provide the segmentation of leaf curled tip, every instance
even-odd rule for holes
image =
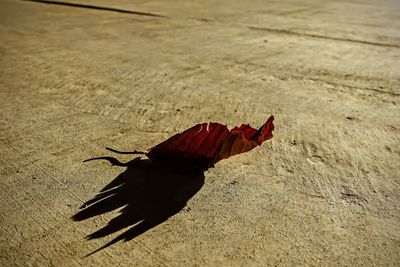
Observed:
[[[274,125],[273,123],[274,117],[272,114],[268,119],[263,126],[262,125],[253,138],[257,138],[259,145],[266,140],[270,139],[273,137],[272,132],[274,129]],[[257,136],[258,132],[260,132],[259,135],[258,134]]]
[[[219,161],[230,157],[235,155],[249,151],[257,146],[262,144],[265,141],[273,137],[272,132],[274,129],[273,121],[275,117],[270,116],[264,124],[257,130],[251,127],[247,124],[244,124],[239,127],[234,127],[225,138],[221,145],[221,148],[218,152],[213,159],[213,163],[217,163]]]

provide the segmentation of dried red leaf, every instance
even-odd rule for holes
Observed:
[[[181,133],[175,135],[150,149],[146,154],[151,160],[169,161],[173,162],[179,160],[201,165],[211,165],[221,160],[231,156],[246,152],[261,144],[265,141],[272,138],[272,132],[274,128],[273,121],[274,117],[270,116],[264,125],[257,130],[251,127],[247,124],[243,124],[239,127],[235,127],[229,131],[226,125],[215,123],[204,123],[196,125]]]

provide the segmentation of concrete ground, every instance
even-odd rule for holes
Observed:
[[[159,1],[97,0],[87,1],[69,0],[73,5],[13,0],[2,0],[0,4],[0,142],[1,146],[0,169],[0,266],[347,266],[399,266],[400,256],[400,6],[398,1],[342,0],[228,1]],[[105,159],[82,163],[91,157],[110,156],[124,162],[132,160],[134,155],[120,155],[104,150],[106,146],[121,150],[146,150],[176,133],[201,122],[217,121],[232,126],[248,123],[258,128],[272,113],[275,117],[274,138],[256,149],[220,162],[203,174],[172,173],[146,160],[137,161],[128,167],[111,166]]]

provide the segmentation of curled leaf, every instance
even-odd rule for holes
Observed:
[[[246,152],[263,143],[264,141],[272,138],[272,132],[274,128],[273,121],[274,117],[270,116],[264,125],[261,126],[258,130],[251,127],[247,124],[243,124],[239,127],[235,127],[229,131],[226,125],[218,123],[206,123],[198,124],[188,129],[181,133],[175,135],[150,149],[146,154],[152,160],[166,161],[175,162],[173,161],[185,162],[204,167],[208,167],[221,160],[238,154]]]

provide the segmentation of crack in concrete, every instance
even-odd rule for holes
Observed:
[[[21,0],[24,1],[33,2],[47,4],[59,5],[73,7],[91,9],[114,12],[132,14],[142,16],[146,16],[164,18],[169,18],[166,16],[153,13],[136,11],[121,9],[108,7],[89,5],[85,4],[73,3],[57,1],[43,0]]]
[[[314,78],[310,78],[310,80],[322,82],[328,84],[335,86],[340,86],[345,87],[351,89],[364,90],[371,91],[392,96],[392,97],[396,97],[400,96],[400,93],[393,92],[382,90],[376,88],[362,87],[354,86],[340,83],[330,82],[322,79]]]
[[[362,40],[359,40],[347,38],[328,36],[316,34],[305,33],[301,33],[283,29],[276,29],[263,27],[249,26],[248,28],[252,30],[265,31],[283,34],[302,36],[321,39],[325,39],[338,41],[355,43],[362,44],[377,46],[389,47],[396,48],[400,48],[400,45],[375,42]]]

